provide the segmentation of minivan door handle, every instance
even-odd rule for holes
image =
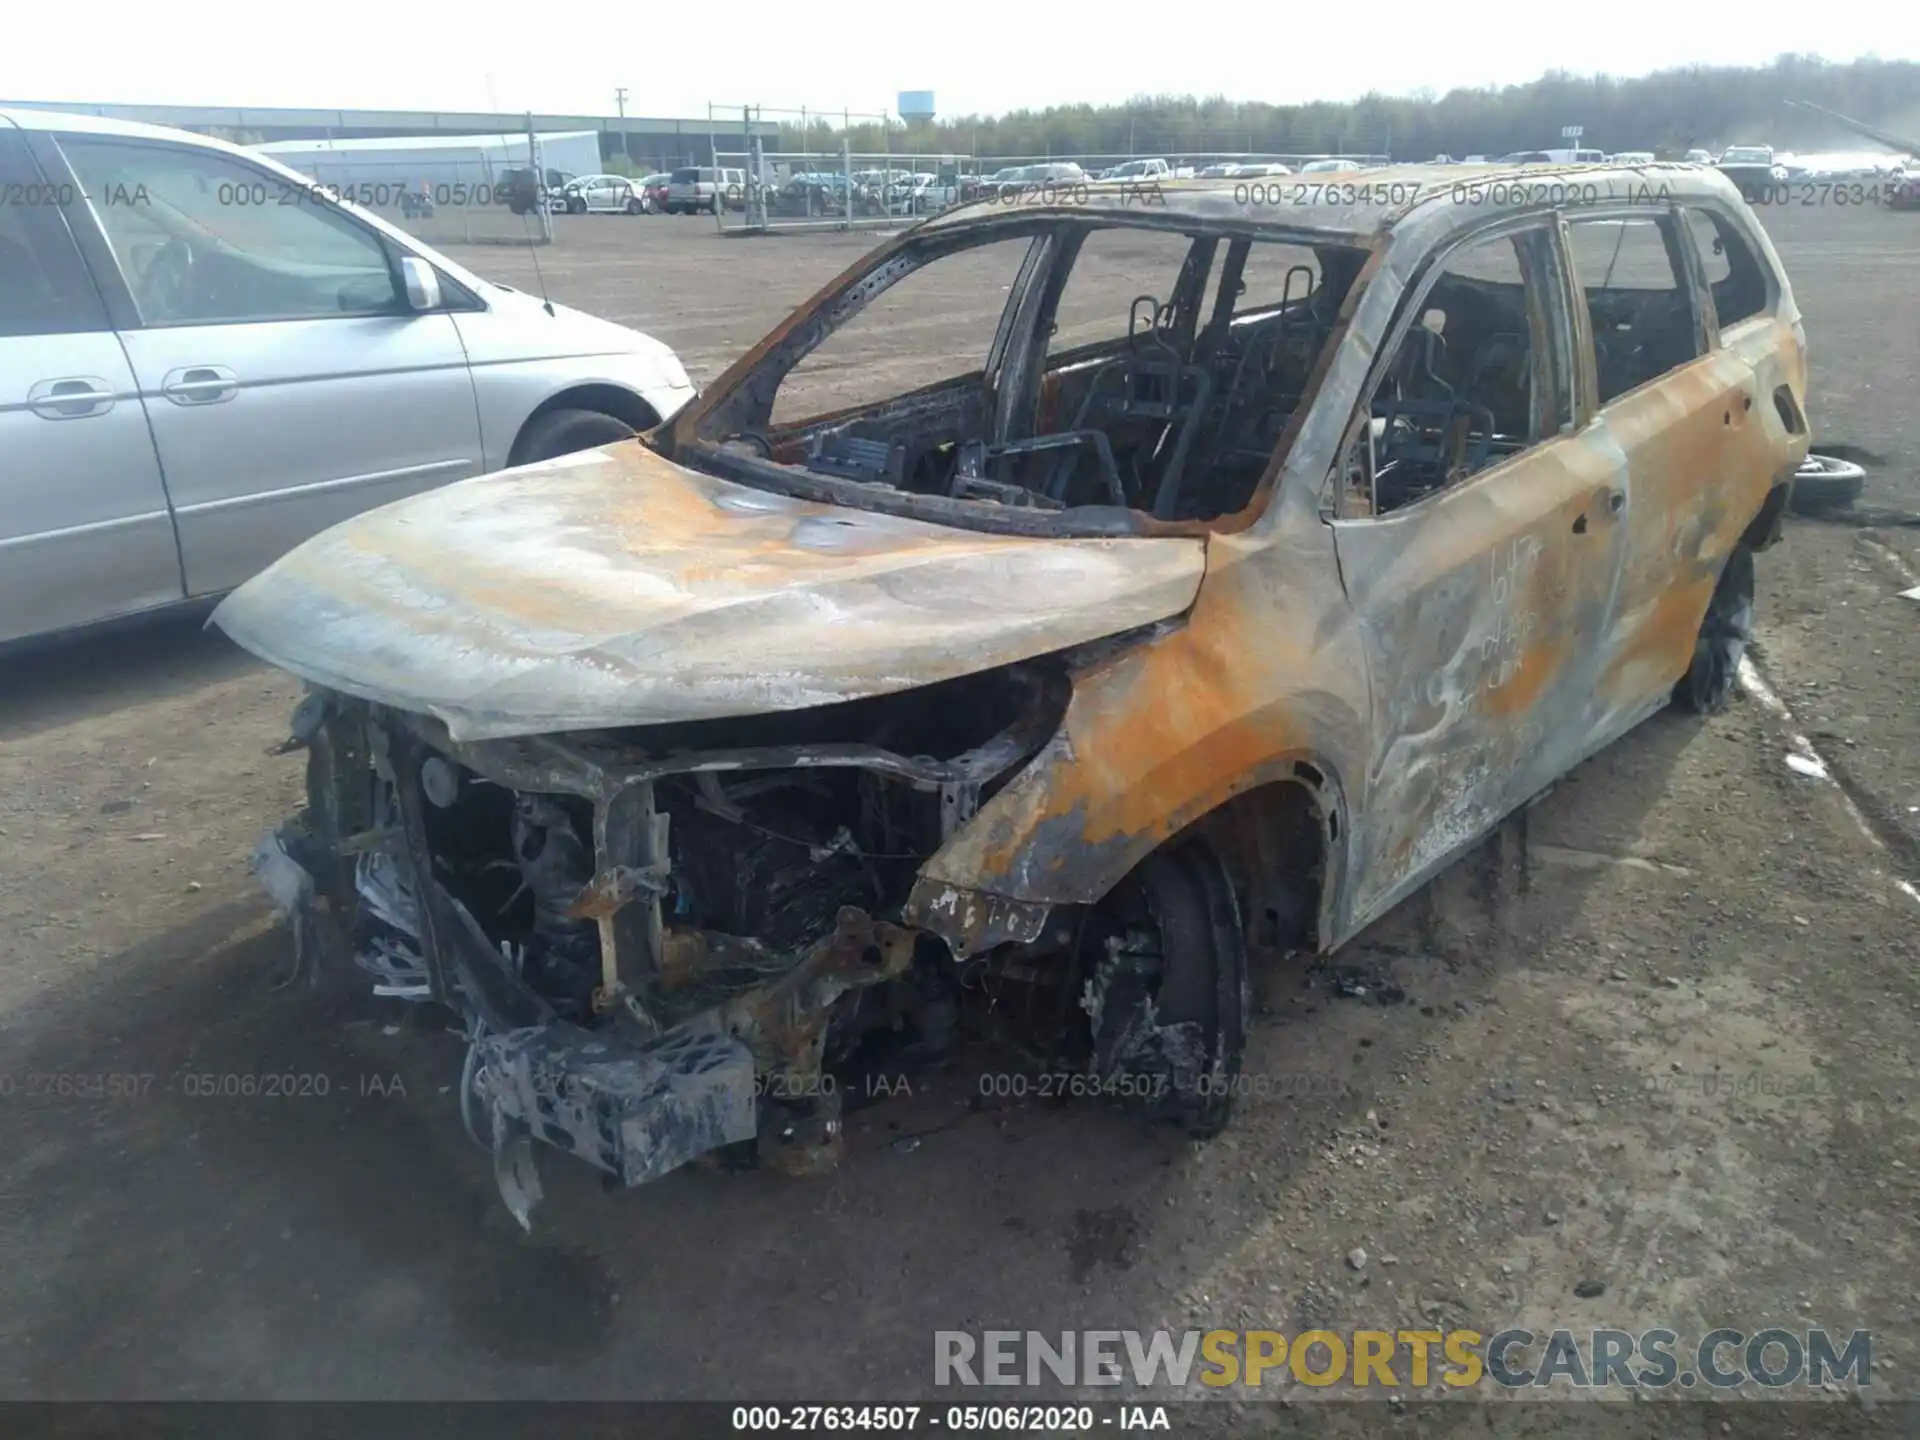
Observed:
[[[179,405],[198,405],[218,403],[231,399],[238,392],[239,384],[235,373],[225,367],[206,365],[179,368],[168,372],[163,379],[161,390],[168,399]]]
[[[86,418],[107,413],[114,405],[115,395],[107,381],[98,377],[82,376],[43,380],[33,385],[28,392],[28,405],[40,417],[51,420]]]

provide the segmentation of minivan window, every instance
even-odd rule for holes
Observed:
[[[385,248],[375,235],[299,184],[215,151],[170,144],[65,136],[59,142],[88,196],[145,325],[251,322],[394,312],[400,307],[398,290]]]
[[[100,331],[108,328],[104,311],[60,208],[65,196],[58,187],[46,185],[18,133],[0,135],[0,194],[20,197],[20,203],[0,203],[0,338]]]
[[[1362,425],[1351,436],[1339,472],[1339,513],[1344,519],[1378,516],[1421,501],[1552,437],[1572,415],[1572,377],[1537,352],[1535,318],[1552,315],[1555,308],[1538,264],[1529,272],[1523,246],[1544,246],[1544,231],[1473,240],[1447,257],[1379,375]]]
[[[1688,230],[1699,253],[1703,273],[1712,296],[1718,325],[1724,329],[1762,312],[1767,306],[1767,285],[1762,267],[1739,229],[1719,215],[1707,211],[1691,209],[1686,212]]]
[[[1637,217],[1576,219],[1568,226],[1574,269],[1588,307],[1602,405],[1662,374],[1695,359],[1701,352],[1688,285],[1676,262],[1678,256],[1664,219]]]
[[[694,168],[683,168],[672,172],[669,184],[689,184],[696,183],[699,177],[699,171]]]

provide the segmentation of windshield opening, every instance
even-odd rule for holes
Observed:
[[[1305,403],[1366,250],[1316,237],[1231,235],[1173,226],[1053,219],[936,237],[893,253],[802,314],[747,375],[704,414],[682,460],[714,462],[733,478],[862,505],[989,525],[1019,515],[1019,527],[1135,533],[1151,522],[1208,524],[1246,512],[1277,465],[1281,437]]]

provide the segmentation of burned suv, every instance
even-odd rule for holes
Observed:
[[[1245,1038],[1248,974],[1290,950],[1336,948],[1574,765],[1671,701],[1709,712],[1725,702],[1747,636],[1755,553],[1771,543],[1807,439],[1803,330],[1772,246],[1728,180],[1690,166],[1620,170],[1377,170],[1363,187],[1309,186],[1279,207],[1226,182],[951,210],[875,250],[796,312],[668,425],[637,441],[467,481],[351,519],[302,546],[228,598],[215,618],[239,644],[310,682],[293,728],[308,757],[309,806],[264,842],[256,866],[291,914],[302,953],[349,952],[383,990],[451,1008],[469,1036],[461,1102],[521,1222],[537,1193],[531,1141],[559,1146],[632,1185],[711,1152],[804,1172],[833,1162],[841,1140],[831,1073],[877,1051],[949,1054],[975,996],[1025,1017],[1104,1094],[1209,1133],[1225,1121]]]

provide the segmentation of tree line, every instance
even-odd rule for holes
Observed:
[[[1562,128],[1581,126],[1580,146],[1612,152],[1648,150],[1672,159],[1695,147],[1716,151],[1734,144],[1770,144],[1780,149],[1861,149],[1863,142],[1841,127],[1782,103],[1801,99],[1903,134],[1920,131],[1920,64],[1867,58],[1843,64],[1793,53],[1756,67],[1688,66],[1628,79],[1552,72],[1523,85],[1396,96],[1369,94],[1352,101],[1285,105],[1147,94],[1117,106],[1072,105],[983,116],[853,126],[843,136],[855,152],[955,153],[1002,157],[1236,154],[1353,154],[1413,161],[1569,146]],[[823,118],[805,129],[786,127],[780,149],[839,150],[843,134]]]

